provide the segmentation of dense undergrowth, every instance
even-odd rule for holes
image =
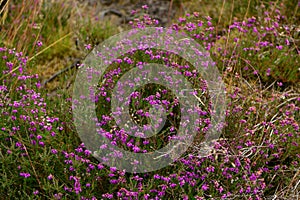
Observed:
[[[149,84],[133,93],[130,109],[134,121],[141,126],[149,123],[149,106],[162,104],[168,112],[167,123],[158,136],[141,140],[136,139],[117,127],[111,115],[111,92],[119,78],[131,68],[153,62],[162,64],[179,71],[189,80],[197,91],[196,95],[206,106],[199,110],[203,124],[193,144],[184,155],[170,166],[153,172],[132,174],[105,165],[92,156],[92,152],[86,149],[78,136],[73,122],[72,107],[72,86],[75,70],[58,77],[52,87],[44,88],[41,77],[46,68],[51,73],[71,63],[71,58],[84,57],[93,47],[118,31],[113,24],[96,22],[88,13],[80,18],[71,1],[66,1],[63,7],[60,2],[47,3],[36,1],[10,1],[9,9],[15,11],[8,14],[1,28],[0,51],[1,82],[0,87],[0,132],[1,148],[0,153],[1,199],[211,199],[264,199],[268,198],[289,199],[298,199],[300,194],[300,131],[299,127],[300,115],[300,52],[299,1],[239,1],[232,4],[225,1],[218,2],[221,6],[215,7],[206,2],[189,1],[184,4],[190,10],[169,25],[172,30],[185,33],[204,47],[210,54],[219,70],[226,87],[227,106],[225,124],[220,138],[214,141],[213,151],[207,157],[199,157],[202,135],[210,124],[209,96],[205,82],[192,65],[177,56],[163,51],[145,49],[140,51],[133,51],[121,57],[111,64],[106,73],[99,81],[97,96],[97,115],[104,134],[112,143],[132,152],[148,152],[161,148],[174,138],[179,125],[180,115],[180,105],[172,92],[166,88]],[[123,26],[124,29],[133,28],[160,27],[156,20],[147,15],[147,5],[135,14],[136,19]],[[76,47],[74,38],[79,41]]]

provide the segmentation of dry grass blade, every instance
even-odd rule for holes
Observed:
[[[0,0],[0,15],[2,15],[1,18],[1,22],[3,25],[7,17],[8,11],[8,7],[10,0]]]

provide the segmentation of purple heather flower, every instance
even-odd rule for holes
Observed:
[[[105,193],[107,194],[103,194],[102,197],[104,198],[113,199],[113,194]]]
[[[22,143],[20,142],[16,142],[15,146],[17,147],[21,147],[22,145]]]
[[[135,10],[131,10],[130,14],[131,12],[131,15],[134,15],[138,12]]]
[[[116,179],[113,179],[109,181],[111,182],[109,183],[114,184],[118,184],[120,182]]]
[[[203,184],[201,188],[204,192],[205,191],[209,189],[209,188],[207,184]]]
[[[27,178],[31,176],[30,173],[21,172],[20,175],[20,176],[24,176],[22,177]]]
[[[53,175],[51,173],[47,178],[48,180],[52,180],[53,179]]]
[[[147,199],[151,196],[148,194],[144,194],[144,199],[147,200],[149,200]]]
[[[115,167],[110,167],[110,170],[112,173],[117,171],[117,168]]]
[[[51,153],[53,154],[57,154],[59,152],[55,149],[51,149]]]
[[[37,41],[37,46],[40,47],[44,44],[40,41]]]
[[[241,195],[244,191],[243,188],[240,188],[239,192]]]
[[[136,146],[135,146],[132,148],[135,153],[139,152],[140,150],[140,148]]]
[[[276,165],[274,168],[275,172],[276,171],[280,168],[280,165]]]
[[[248,186],[245,192],[248,193],[252,192],[251,191],[251,188],[252,187]]]
[[[90,50],[92,48],[91,44],[86,44],[84,45],[85,49]]]
[[[41,141],[39,141],[39,145],[42,147],[46,146],[45,145],[45,143]]]
[[[40,140],[42,139],[42,136],[41,135],[37,135],[37,139]]]
[[[152,177],[154,177],[154,179],[160,179],[160,175],[156,174]]]
[[[186,19],[181,17],[179,17],[178,21],[181,23],[186,21]]]
[[[97,165],[97,168],[101,170],[102,169],[105,167],[100,163]]]
[[[148,5],[143,5],[142,8],[146,10],[149,8]]]
[[[255,181],[257,178],[257,177],[253,172],[249,178],[251,181]]]

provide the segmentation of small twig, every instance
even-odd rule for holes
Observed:
[[[298,186],[300,182],[300,179],[296,184],[293,190],[294,192]]]
[[[105,15],[109,14],[109,13],[117,15],[119,17],[123,17],[123,14],[119,11],[115,9],[107,9],[109,10],[105,10],[101,12],[101,19],[104,19]]]
[[[266,91],[276,83],[276,81],[273,82],[273,83],[268,86],[268,87],[261,91],[261,93],[264,93]]]
[[[242,78],[251,90],[254,91],[253,87],[252,87],[248,81],[244,78],[242,76]]]
[[[112,14],[116,15],[121,18],[122,18],[123,22],[128,22],[134,19],[132,19],[132,18],[125,15],[119,11],[115,9],[110,9],[102,11],[100,15],[100,18],[102,21],[107,14]]]
[[[61,70],[57,72],[48,79],[44,81],[41,85],[43,87],[49,82],[51,81],[58,76],[63,73],[69,70],[70,70],[75,67],[78,68],[80,64],[80,59],[76,59],[74,63],[71,65],[65,68],[64,68]]]
[[[181,142],[180,142],[174,146],[173,147],[173,148],[166,152],[161,152],[157,151],[157,152],[163,154],[159,156],[158,156],[154,158],[153,159],[155,160],[160,158],[164,156],[170,155],[174,150],[175,152],[175,148],[176,148],[180,145],[185,145],[185,143]]]
[[[278,108],[282,106],[288,102],[294,100],[298,99],[299,97],[296,96],[296,97],[291,98],[278,105],[276,108]]]
[[[294,181],[292,180],[295,180],[300,174],[300,170],[298,170],[297,173],[296,172],[290,183],[288,187],[289,190],[291,188]],[[298,181],[298,182],[294,188],[293,190],[295,190],[297,187],[300,181]]]

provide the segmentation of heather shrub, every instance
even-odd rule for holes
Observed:
[[[219,137],[213,141],[213,149],[206,157],[201,156],[201,152],[205,151],[202,141],[212,119],[211,101],[206,82],[194,66],[173,52],[169,52],[148,48],[135,49],[115,59],[99,79],[94,98],[96,105],[98,131],[107,138],[111,144],[136,153],[144,153],[156,150],[175,140],[181,118],[181,106],[176,96],[170,89],[160,85],[148,84],[130,94],[129,114],[134,123],[144,127],[151,122],[150,106],[161,104],[167,114],[166,123],[158,134],[149,138],[135,138],[119,127],[113,117],[111,101],[113,90],[120,78],[133,68],[141,68],[148,63],[156,63],[165,65],[171,70],[175,69],[187,79],[192,85],[199,104],[195,111],[199,116],[200,125],[193,143],[184,154],[170,165],[159,170],[145,173],[129,173],[104,164],[108,158],[100,157],[82,143],[82,139],[78,135],[74,121],[73,110],[72,81],[69,80],[69,89],[60,88],[50,97],[49,91],[42,87],[41,80],[32,70],[38,61],[68,49],[49,48],[51,37],[46,39],[53,26],[45,27],[44,37],[26,42],[22,52],[7,46],[13,46],[4,43],[0,50],[0,137],[1,141],[0,158],[1,165],[0,174],[2,179],[1,184],[0,195],[6,199],[205,199],[263,199],[267,198],[294,199],[299,197],[300,138],[299,123],[300,119],[299,56],[299,36],[292,24],[286,24],[289,18],[280,13],[286,11],[275,2],[267,1],[261,8],[261,16],[246,17],[241,20],[235,19],[223,27],[221,33],[217,17],[203,16],[196,11],[174,20],[170,27],[174,31],[193,38],[207,50],[219,71],[226,86],[226,103],[225,124]],[[83,54],[91,50],[93,46],[110,35],[101,28],[93,28],[91,20],[87,26],[78,31],[82,38],[91,37],[84,46]],[[147,14],[146,4],[135,16],[134,20],[128,23],[133,28],[142,30],[146,27],[159,27],[158,21]],[[41,8],[45,15],[50,12],[48,19],[58,26],[61,31],[68,26],[69,15],[62,15],[59,19],[61,8],[55,3],[49,7]],[[241,12],[250,12],[244,0],[240,7]],[[42,47],[48,50],[38,56]],[[68,7],[64,7],[67,13],[71,12]],[[111,154],[114,159],[121,155]],[[58,40],[60,34],[52,36]],[[100,149],[105,149],[108,145],[102,145]],[[70,39],[64,42],[70,46]],[[28,57],[31,52],[37,52]],[[62,77],[61,84],[65,83]],[[84,65],[79,66],[84,69]]]

